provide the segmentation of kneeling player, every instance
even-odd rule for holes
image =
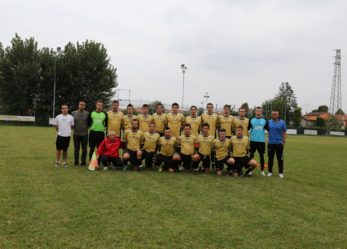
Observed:
[[[198,136],[196,141],[198,145],[198,152],[199,158],[196,158],[199,160],[194,161],[193,164],[193,169],[198,170],[199,163],[202,161],[202,168],[205,172],[206,173],[210,173],[211,155],[212,145],[214,138],[213,136],[209,135],[209,129],[210,127],[208,123],[204,123],[202,126],[202,134]]]
[[[216,171],[217,175],[222,175],[223,170],[224,168],[224,164],[227,164],[227,168],[228,174],[232,171],[232,167],[234,163],[234,159],[230,157],[230,147],[231,141],[227,138],[226,137],[226,130],[224,129],[220,129],[219,134],[219,138],[214,140],[213,143],[213,149],[215,150],[216,154]]]
[[[136,118],[131,121],[131,126],[132,126],[131,130],[126,130],[124,136],[126,147],[126,151],[123,155],[123,160],[125,165],[127,165],[129,160],[133,166],[135,170],[139,170],[141,169],[142,159],[142,153],[141,149],[143,141],[143,134],[139,129],[138,131],[139,122]]]
[[[235,162],[234,175],[239,177],[242,173],[242,168],[244,167],[247,169],[243,175],[243,176],[247,176],[251,175],[252,170],[257,167],[257,162],[253,159],[251,159],[248,155],[250,145],[249,138],[245,136],[243,136],[244,131],[243,130],[243,126],[238,126],[236,130],[236,136],[231,137],[231,148],[233,155],[234,160]]]
[[[160,139],[160,135],[159,134],[155,132],[156,126],[157,125],[153,122],[150,122],[149,125],[149,131],[144,133],[144,140],[143,153],[143,157],[145,160],[145,165],[147,169],[152,169],[153,165],[153,157],[157,148],[156,149],[159,137]]]
[[[183,166],[185,171],[187,172],[191,170],[192,162],[192,157],[195,153],[194,148],[195,150],[196,137],[193,135],[191,135],[191,125],[189,124],[185,124],[184,127],[184,134],[178,137],[177,142],[177,146],[180,152],[181,162]]]
[[[177,168],[177,161],[173,160],[173,155],[174,157],[175,153],[176,138],[171,136],[171,133],[170,128],[166,127],[164,131],[164,136],[160,137],[158,141],[157,151],[160,152],[152,159],[156,161],[156,165],[161,166],[163,163],[163,167],[160,167],[160,172],[162,169],[170,171],[168,172],[173,172],[178,169]]]
[[[117,137],[114,131],[109,131],[107,138],[104,139],[99,146],[96,154],[98,162],[102,165],[104,170],[107,170],[110,165],[110,163],[112,163],[114,167],[123,167],[124,165],[122,160],[120,159],[119,154],[119,150],[121,146],[121,139]]]

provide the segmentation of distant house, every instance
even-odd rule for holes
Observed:
[[[302,116],[301,121],[301,126],[304,127],[312,127],[316,126],[316,122],[318,118],[320,118],[324,120],[328,120],[330,118],[330,114],[327,112],[313,112],[306,114]]]
[[[343,124],[344,129],[346,126],[347,128],[347,115],[337,115],[335,116],[337,120],[341,121]]]

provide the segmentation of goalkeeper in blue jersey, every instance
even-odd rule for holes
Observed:
[[[253,158],[256,151],[258,151],[260,159],[261,169],[261,175],[265,176],[264,170],[264,166],[265,140],[265,130],[268,130],[268,123],[266,119],[262,117],[262,108],[258,106],[255,110],[255,115],[254,117],[250,119],[248,128],[250,136],[250,157]]]

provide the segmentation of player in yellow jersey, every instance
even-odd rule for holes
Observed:
[[[164,128],[164,136],[160,137],[158,141],[158,144],[157,149],[158,153],[155,158],[156,164],[156,165],[161,166],[163,163],[163,168],[164,170],[168,170],[170,172],[174,172],[178,167],[177,162],[173,160],[173,156],[175,153],[176,138],[171,135],[171,131],[169,127]]]
[[[248,133],[249,120],[246,116],[246,112],[245,108],[241,107],[240,109],[239,107],[239,115],[238,117],[234,119],[233,126],[233,128],[236,134],[236,130],[238,126],[242,126],[243,128],[243,135],[248,137],[249,136]]]
[[[141,149],[143,145],[143,132],[141,132],[138,128],[138,120],[135,119],[130,122],[132,126],[131,130],[127,130],[125,131],[124,140],[125,138],[126,151],[123,155],[123,161],[126,166],[129,160],[132,165],[133,165],[135,170],[141,170],[142,158],[142,153]]]
[[[222,175],[223,170],[224,168],[224,164],[227,164],[227,169],[228,173],[232,172],[233,168],[232,167],[234,164],[234,159],[230,157],[230,141],[226,136],[226,132],[224,129],[220,129],[219,134],[219,138],[218,138],[213,141],[213,149],[215,150],[216,154],[216,171],[217,175]]]
[[[195,151],[196,137],[197,136],[191,135],[191,125],[189,124],[185,124],[184,127],[184,134],[178,137],[177,141],[177,145],[178,149],[180,152],[181,163],[183,166],[185,171],[188,172],[191,170],[192,166],[192,156],[199,151]]]
[[[184,122],[184,118],[183,114],[179,113],[178,114],[179,107],[178,103],[173,103],[171,113],[167,114],[167,119],[168,127],[170,128],[172,136],[176,137],[177,138],[180,136],[181,130],[183,126]]]
[[[155,131],[161,136],[165,135],[164,134],[164,130],[167,124],[167,118],[165,113],[164,112],[164,108],[162,104],[161,103],[157,103],[156,106],[156,113],[153,114],[153,119],[155,123],[156,129]]]
[[[223,114],[221,115],[219,115],[218,125],[220,129],[225,129],[226,131],[226,137],[230,139],[233,134],[232,135],[232,130],[233,126],[234,118],[231,114],[230,116],[230,105],[225,104],[223,110]]]
[[[234,176],[238,176],[242,175],[242,168],[245,167],[246,169],[245,174],[244,172],[243,176],[250,176],[253,169],[255,169],[257,165],[257,162],[249,157],[250,142],[249,138],[243,135],[243,126],[238,126],[236,129],[236,135],[231,138],[231,149],[234,161]]]
[[[133,119],[137,119],[137,117],[138,116],[134,115],[134,108],[132,104],[128,104],[127,107],[127,115],[124,115],[123,117],[122,124],[123,132],[125,132],[125,130],[131,129],[131,122]]]
[[[214,108],[212,103],[208,103],[207,106],[207,113],[204,113],[201,115],[202,123],[208,123],[210,126],[209,135],[216,137],[216,128],[218,121],[218,116],[217,114],[213,112],[213,108]]]
[[[153,119],[152,115],[149,114],[149,106],[147,104],[143,104],[142,109],[142,113],[138,115],[139,125],[139,130],[142,130],[140,131],[145,132],[149,130],[149,123],[154,120]]]
[[[145,167],[148,169],[152,169],[153,165],[153,157],[157,149],[157,146],[158,140],[160,137],[160,135],[159,134],[155,132],[156,126],[153,120],[149,125],[149,131],[144,133],[143,138],[144,136],[143,155],[143,159],[145,159]]]
[[[200,157],[200,159],[195,162],[193,162],[193,167],[194,169],[198,169],[198,167],[201,160],[202,162],[202,169],[206,172],[204,173],[209,173],[210,171],[211,157],[212,146],[214,138],[213,136],[209,135],[209,128],[210,128],[209,124],[205,123],[202,126],[202,134],[198,136],[196,142],[198,145],[198,153]]]
[[[195,136],[198,136],[201,128],[201,117],[196,115],[198,110],[197,107],[193,105],[193,106],[190,107],[190,115],[186,117],[185,118],[185,123],[191,125],[191,134]]]
[[[108,121],[107,128],[108,126],[107,132],[113,131],[115,133],[116,137],[120,137],[121,135],[122,120],[124,115],[123,112],[119,111],[119,101],[117,100],[113,100],[112,103],[112,110],[107,112],[107,123]]]

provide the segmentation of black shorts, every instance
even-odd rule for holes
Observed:
[[[103,132],[94,131],[90,131],[89,136],[89,147],[92,148],[98,147],[104,139],[105,137],[105,133]]]
[[[177,170],[178,168],[178,163],[172,159],[172,156],[165,156],[162,154],[158,154],[157,157],[156,161],[156,165],[159,166],[162,164],[163,164],[163,168],[164,170],[168,170],[169,168]]]
[[[182,166],[186,169],[184,170],[190,170],[192,165],[192,155],[185,155],[181,153],[180,152],[181,162]]]
[[[130,156],[130,160],[129,160],[132,165],[135,166],[141,166],[142,162],[142,159],[137,159],[137,151],[132,151],[134,150],[127,149],[126,152],[128,152]]]
[[[70,137],[63,137],[58,135],[56,139],[56,150],[60,150],[67,151],[67,150],[69,146],[70,141]]]
[[[198,153],[201,159],[203,168],[210,168],[211,158],[210,156],[207,156],[200,153]]]
[[[232,158],[229,156],[225,157],[224,159],[220,160],[216,160],[216,169],[217,171],[225,169],[224,168],[224,164],[227,164],[228,159]],[[231,165],[228,164],[228,170],[230,170]]]
[[[242,157],[233,157],[235,161],[235,169],[239,172],[241,171],[244,166],[247,170],[250,166],[249,163],[252,159],[250,157],[246,156]]]
[[[257,150],[259,154],[264,154],[265,152],[265,142],[258,142],[250,141],[250,153],[253,154],[254,154]]]

